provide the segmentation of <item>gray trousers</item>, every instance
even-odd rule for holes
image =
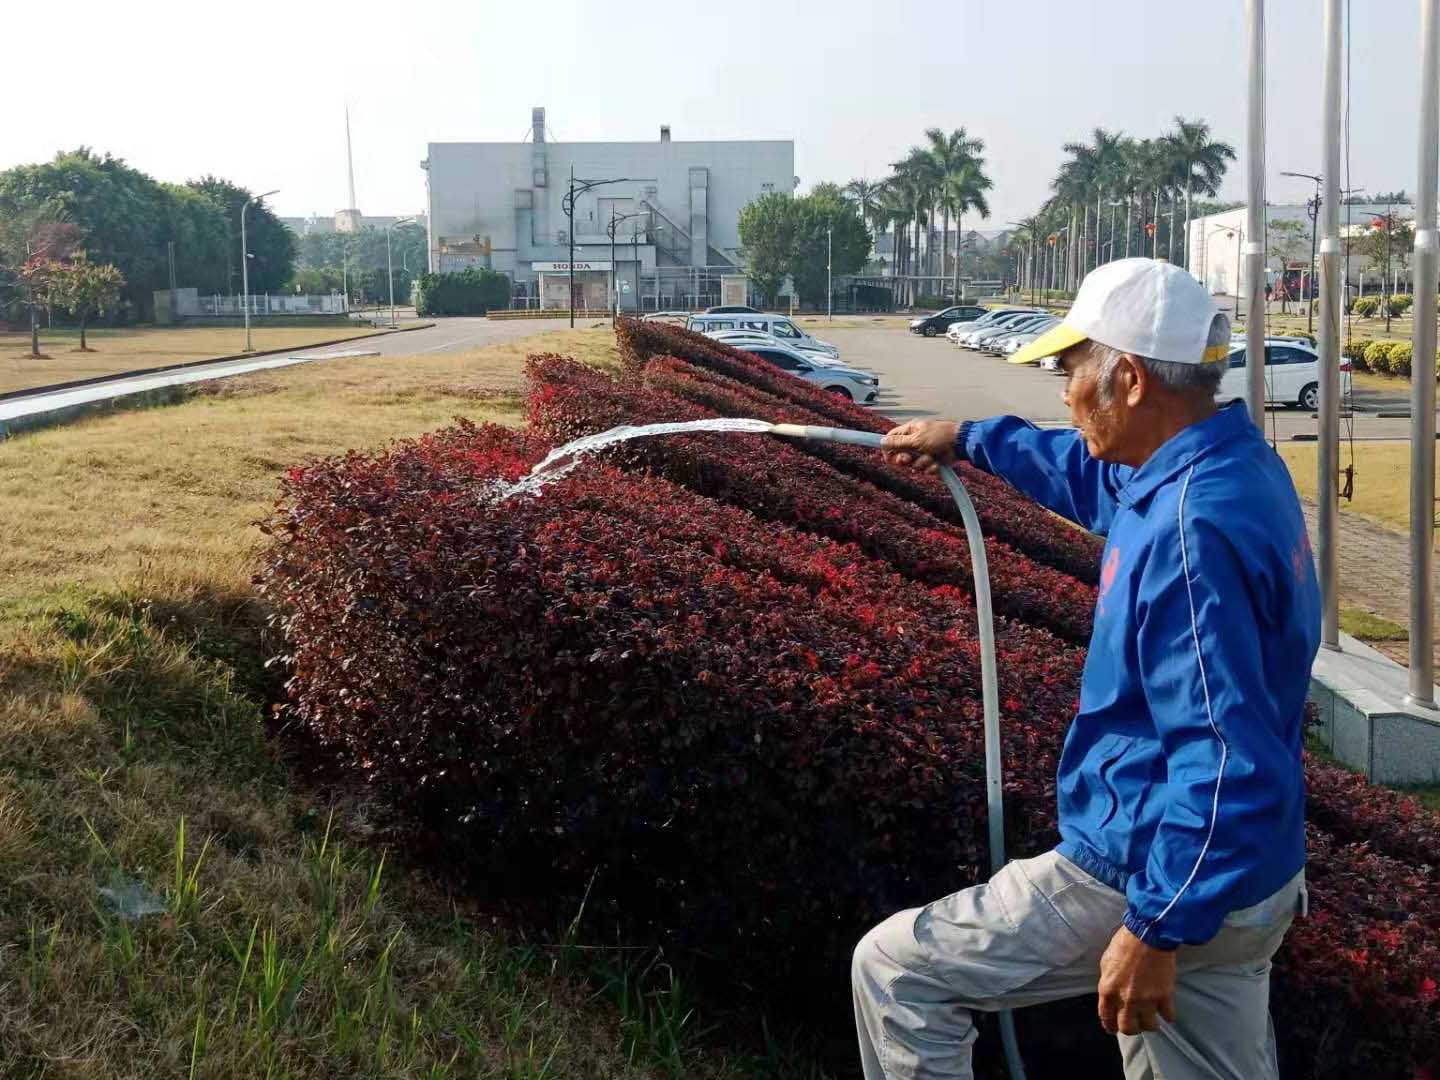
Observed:
[[[925,907],[899,912],[870,931],[856,947],[851,982],[865,1080],[970,1080],[975,1010],[992,1013],[1096,992],[1100,959],[1123,919],[1127,899],[1054,851],[1035,858],[1010,863],[987,883],[958,892]],[[1303,871],[1263,903],[1231,914],[1216,937],[1204,945],[1183,947],[1177,952],[1176,1024],[1159,1019],[1160,1029],[1137,1036],[1118,1036],[1126,1080],[1265,1080],[1278,1076],[1268,1002],[1271,959],[1304,899]]]

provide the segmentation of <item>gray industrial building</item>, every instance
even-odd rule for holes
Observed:
[[[553,142],[547,136],[544,108],[535,108],[529,140],[509,143],[430,143],[424,167],[427,172],[430,269],[441,273],[481,265],[512,276],[516,306],[568,307],[570,300],[570,223],[563,210],[572,170],[577,181],[616,180],[578,194],[573,218],[576,306],[605,309],[611,296],[612,248],[607,226],[616,219],[613,267],[620,305],[630,310],[701,306],[734,297],[734,285],[744,273],[738,231],[739,212],[748,202],[768,192],[794,191],[794,140],[674,141],[664,126],[655,142]]]

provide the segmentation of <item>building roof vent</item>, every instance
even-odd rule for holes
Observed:
[[[660,126],[660,142],[665,143],[669,143],[671,140],[671,129],[668,124]]]

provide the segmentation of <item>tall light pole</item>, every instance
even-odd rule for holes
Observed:
[[[606,230],[610,240],[611,254],[611,291],[613,295],[612,314],[612,327],[618,318],[619,302],[619,295],[616,265],[616,233],[618,224],[623,221],[646,216],[646,212],[640,211],[619,215],[612,206],[612,217]],[[638,264],[636,274],[636,292],[638,305]],[[632,256],[635,237],[635,232],[632,228]]]
[[[253,352],[251,339],[250,320],[250,301],[248,289],[248,262],[251,257],[249,253],[246,232],[246,214],[250,205],[264,198],[277,193],[279,189],[274,189],[259,195],[253,196],[243,204],[240,218],[242,247],[242,299],[244,307],[245,341],[245,352]]]
[[[1318,344],[1317,551],[1322,603],[1321,646],[1331,650],[1339,650],[1338,553],[1339,396],[1340,311],[1339,276],[1342,252],[1339,230],[1343,15],[1343,0],[1323,0],[1322,36],[1323,54],[1321,98],[1322,116],[1323,180],[1317,180],[1312,248],[1319,239],[1320,283],[1318,302],[1321,317]],[[1314,306],[1307,295],[1307,313],[1313,321]]]
[[[827,226],[827,320],[833,322],[833,293],[832,274],[833,232],[832,227]]]
[[[1440,154],[1440,0],[1420,0],[1421,53],[1419,139],[1414,276],[1413,360],[1411,379],[1411,478],[1410,495],[1411,583],[1408,703],[1434,710],[1434,601],[1435,423],[1436,385],[1430,359],[1436,355],[1436,295],[1440,280],[1440,245],[1437,241],[1437,158]]]
[[[570,172],[568,192],[562,201],[562,211],[567,218],[569,225],[567,232],[569,251],[568,275],[569,289],[570,327],[573,328],[575,318],[574,267],[575,261],[574,216],[576,196],[602,185],[618,183],[635,182],[632,178],[618,178],[591,180],[581,180],[577,183],[572,164]]]
[[[413,217],[399,219],[386,225],[387,269],[391,315],[390,328],[397,327],[393,277],[393,261],[391,247],[391,230],[393,226],[409,223],[415,221]]]
[[[1307,308],[1307,333],[1313,333],[1313,307],[1308,294],[1314,286],[1319,216],[1325,201],[1322,196],[1322,186],[1327,188],[1323,176],[1293,171],[1282,171],[1279,175],[1312,180],[1315,184],[1315,194],[1306,204],[1307,214],[1311,221],[1312,245],[1311,259],[1302,292]],[[1328,63],[1328,40],[1326,58]]]
[[[1250,239],[1246,249],[1246,279],[1248,286],[1246,329],[1247,355],[1247,405],[1252,422],[1263,429],[1266,399],[1265,358],[1264,346],[1266,325],[1264,247],[1265,229],[1265,187],[1264,48],[1264,0],[1246,0],[1248,56],[1246,181],[1247,187],[1246,229]]]

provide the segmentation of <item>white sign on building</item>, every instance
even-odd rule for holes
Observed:
[[[531,264],[532,271],[541,272],[568,272],[572,269],[572,263],[565,261],[538,261]],[[592,271],[609,271],[612,267],[612,263],[608,260],[603,261],[577,261],[573,263],[573,268],[575,272]]]

